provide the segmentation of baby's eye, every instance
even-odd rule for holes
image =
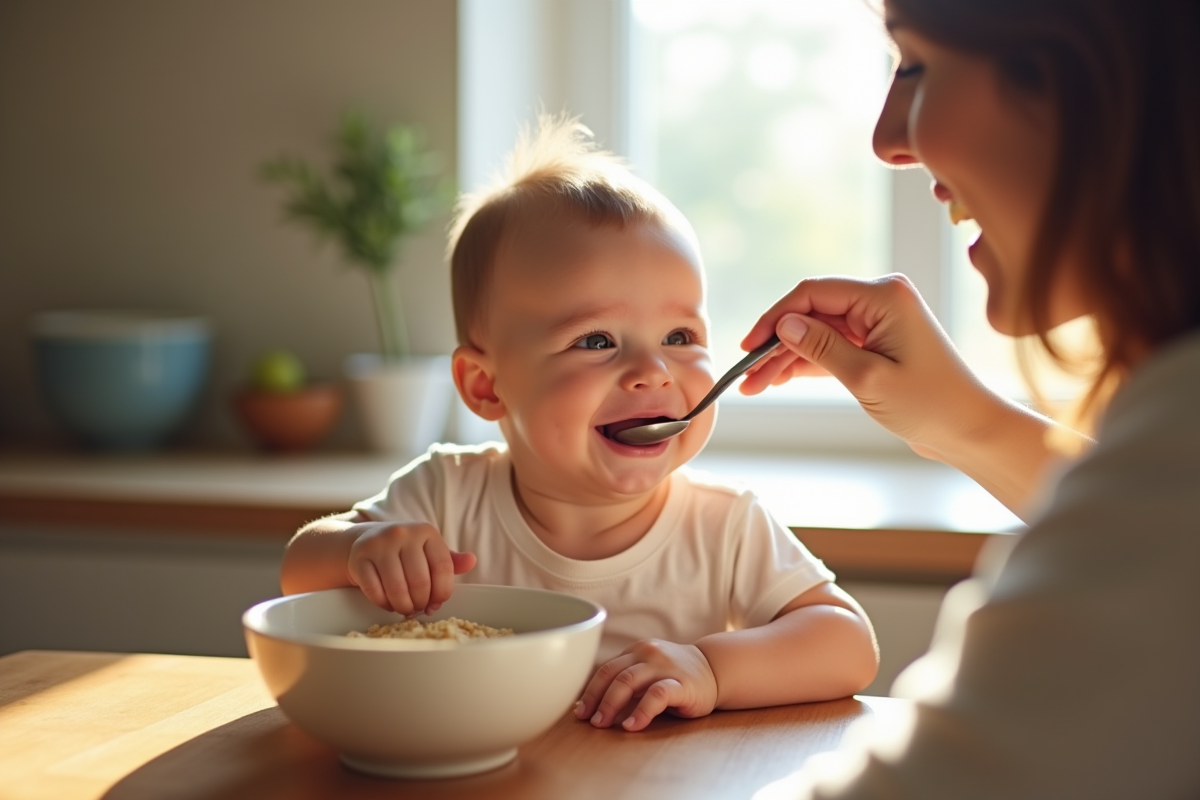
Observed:
[[[686,345],[692,342],[691,334],[684,330],[677,330],[667,335],[663,341],[663,345]]]
[[[585,336],[576,342],[574,347],[582,349],[595,350],[610,349],[616,345],[607,334],[601,333],[593,333]]]

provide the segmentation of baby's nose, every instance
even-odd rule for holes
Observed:
[[[669,387],[673,384],[673,376],[664,361],[659,357],[648,354],[645,356],[637,359],[626,372],[624,382],[625,388],[636,390],[653,389]]]

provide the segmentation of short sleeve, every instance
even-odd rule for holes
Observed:
[[[441,522],[437,510],[441,505],[439,496],[445,484],[443,462],[445,455],[435,448],[431,448],[428,452],[412,461],[391,476],[387,485],[381,492],[354,505],[352,509],[375,521],[423,522],[440,526]]]
[[[746,491],[741,494],[732,508],[726,524],[730,526],[727,532],[730,551],[726,560],[731,569],[730,625],[738,629],[756,627],[767,624],[792,599],[820,584],[833,581],[836,576],[806,549],[793,533],[771,515],[752,492]]]

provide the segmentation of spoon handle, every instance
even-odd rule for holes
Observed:
[[[704,410],[737,379],[751,367],[776,348],[781,343],[777,336],[773,334],[770,339],[758,348],[749,353],[721,377],[710,391],[697,405],[692,411],[682,418],[683,421],[689,421]]]

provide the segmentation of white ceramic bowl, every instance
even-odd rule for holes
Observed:
[[[251,607],[242,618],[249,650],[280,709],[300,728],[339,751],[342,762],[353,769],[380,776],[429,778],[468,774],[501,766],[516,757],[517,747],[546,731],[574,704],[591,674],[606,612],[596,604],[562,593],[514,587],[464,584],[455,587],[452,597],[430,619],[456,617],[491,626],[513,628],[515,636],[460,643],[431,640],[383,640],[345,637],[347,632],[403,619],[371,604],[356,587],[276,598]]]

